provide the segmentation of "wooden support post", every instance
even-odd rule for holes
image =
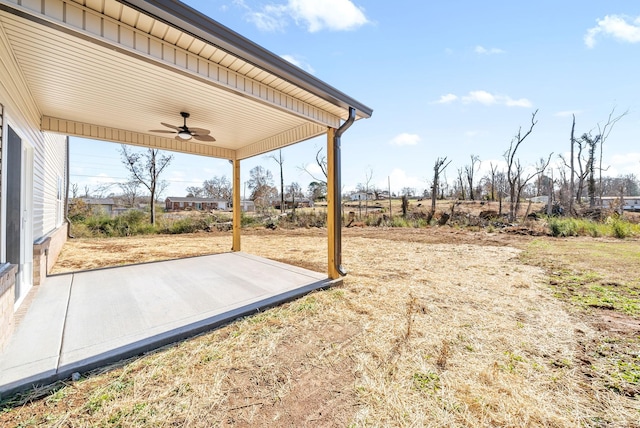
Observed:
[[[336,173],[336,165],[335,128],[329,128],[327,134],[327,219],[328,241],[328,275],[330,279],[337,279],[341,276],[337,269],[335,257],[336,243],[335,239],[336,235],[336,228],[341,227],[341,224],[336,222],[336,210],[340,210],[340,198],[339,189],[337,193],[335,187]]]
[[[241,218],[242,208],[241,204],[240,167],[240,160],[236,159],[233,162],[233,193],[232,197],[233,209],[233,238],[232,251],[236,252],[241,250]]]

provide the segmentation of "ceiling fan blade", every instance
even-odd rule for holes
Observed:
[[[189,131],[193,134],[203,135],[207,135],[210,134],[211,131],[206,129],[200,128],[196,128],[188,127]]]
[[[177,126],[176,126],[162,122],[161,123],[162,125],[172,129],[179,130],[182,128]]]
[[[147,132],[164,133],[174,134],[176,133],[175,131],[161,130],[150,130]]]
[[[193,138],[199,141],[214,142],[216,141],[216,139],[210,135],[202,135],[196,134],[192,136],[194,137]]]

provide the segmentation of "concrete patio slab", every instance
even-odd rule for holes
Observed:
[[[334,284],[326,275],[243,253],[226,253],[215,255],[89,271],[48,277],[41,286],[33,302],[0,357],[0,398],[19,391],[69,377],[74,372],[82,372],[148,351],[219,326],[237,318]]]

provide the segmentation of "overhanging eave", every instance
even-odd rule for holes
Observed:
[[[41,130],[47,132],[52,132],[66,135],[125,144],[144,147],[156,148],[183,153],[226,159],[232,160],[236,158],[236,151],[206,144],[202,144],[192,141],[177,140],[174,138],[168,138],[114,128],[68,120],[53,118],[46,116],[42,118]]]

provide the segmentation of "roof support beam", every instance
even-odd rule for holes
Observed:
[[[240,159],[233,160],[233,194],[232,198],[233,202],[233,240],[232,251],[236,252],[241,250],[241,210],[242,212],[240,189],[241,191],[240,168]]]
[[[236,155],[235,150],[221,148],[199,143],[157,136],[101,126],[85,123],[43,116],[41,126],[42,131],[64,134],[65,135],[119,143],[137,146],[158,148],[160,149],[178,152],[224,159],[235,159]]]

